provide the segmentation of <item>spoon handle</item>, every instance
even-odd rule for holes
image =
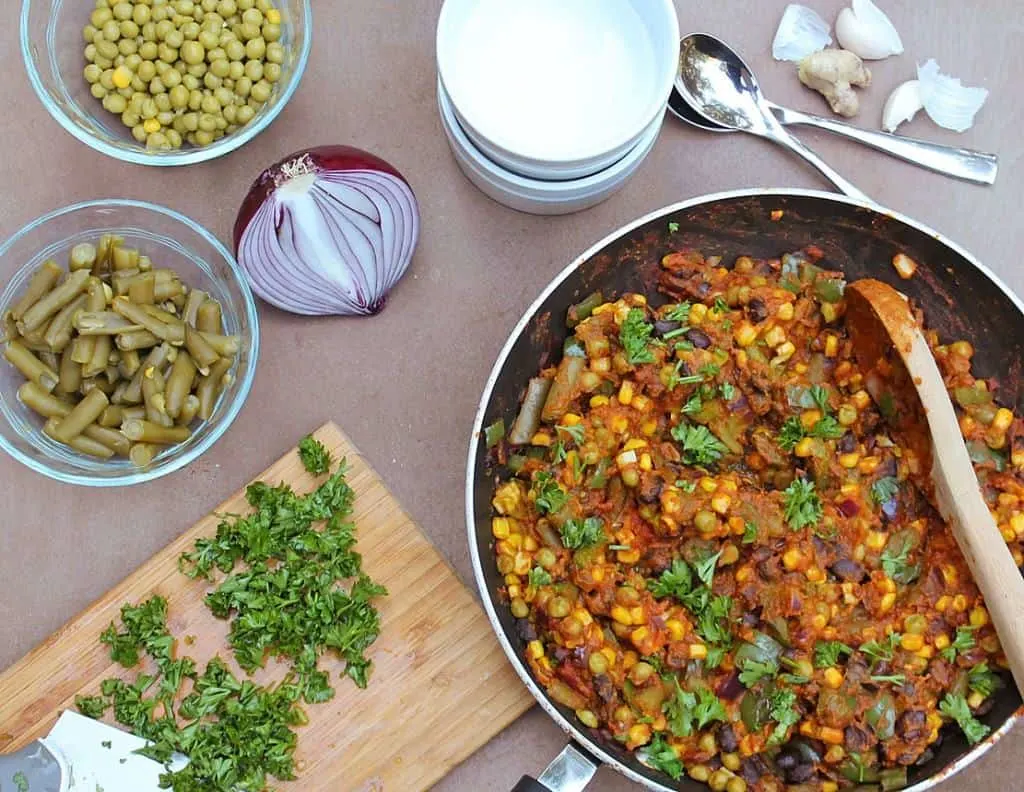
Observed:
[[[768,137],[774,141],[794,152],[816,168],[841,192],[850,197],[870,203],[875,203],[867,195],[837,172],[811,149],[785,130],[777,123],[773,124],[769,122],[768,126],[769,130]]]
[[[939,173],[977,183],[994,184],[998,168],[998,158],[992,154],[944,145],[879,131],[866,130],[852,125],[796,111],[769,103],[776,117],[781,123],[813,126],[857,141],[872,148]]]

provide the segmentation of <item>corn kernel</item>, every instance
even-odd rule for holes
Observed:
[[[611,431],[617,434],[621,434],[627,431],[629,427],[629,422],[627,417],[623,415],[615,415],[609,422],[608,427]]]
[[[819,567],[813,566],[808,568],[805,574],[807,579],[811,582],[819,583],[824,581],[826,577],[824,571]]]
[[[741,369],[746,369],[749,361],[749,357],[747,353],[744,349],[740,349],[735,352],[735,357],[736,365]]]
[[[121,65],[115,69],[112,76],[112,80],[116,88],[121,89],[127,88],[131,85],[133,74],[127,67]]]
[[[638,625],[646,622],[646,616],[642,605],[632,607],[629,611],[632,625]]]
[[[944,564],[939,567],[944,581],[947,586],[953,586],[957,584],[959,579],[958,570],[951,564]]]
[[[634,747],[646,744],[651,739],[651,730],[649,725],[645,724],[635,724],[628,730],[628,744]]]
[[[1024,467],[1024,450],[1017,450],[1012,453],[1011,458],[1013,466],[1019,469]]]
[[[609,357],[591,358],[590,366],[590,370],[597,373],[609,373],[611,370],[611,360]]]
[[[737,344],[741,347],[747,347],[754,343],[757,337],[757,329],[749,322],[744,319],[739,325],[734,332],[734,337]]]
[[[882,598],[880,604],[880,610],[883,614],[889,612],[894,607],[896,596],[894,593],[887,593]]]
[[[522,552],[519,552],[515,554],[513,570],[516,574],[525,575],[529,573],[532,562],[530,555]]]
[[[605,575],[605,570],[603,566],[595,566],[590,569],[590,575],[593,582],[598,583],[603,582]]]
[[[873,473],[878,468],[881,463],[881,458],[874,456],[870,456],[862,459],[858,464],[858,469],[862,474],[869,475]]]
[[[544,651],[542,643],[538,640],[534,640],[529,642],[527,649],[529,657],[536,660],[544,655]]]
[[[881,588],[884,592],[889,593],[895,593],[896,589],[895,582],[891,578],[885,577],[881,582]]]
[[[795,314],[795,310],[793,304],[790,302],[784,302],[778,309],[776,313],[777,318],[783,321],[788,321],[792,320]]]
[[[812,456],[815,444],[813,438],[805,437],[798,442],[794,448],[794,454],[799,457],[804,458]]]
[[[838,792],[839,788],[837,782],[831,781],[823,781],[821,788],[821,792]],[[826,760],[828,755],[828,751],[826,754]]]
[[[685,629],[683,624],[677,619],[670,619],[666,621],[666,629],[672,641],[680,641],[685,635]]]
[[[922,635],[907,632],[903,634],[900,640],[900,644],[906,651],[916,652],[923,648],[924,644],[924,639]]]
[[[944,612],[950,607],[951,603],[951,598],[947,595],[943,595],[936,601],[935,608],[940,612]]]
[[[843,673],[834,667],[828,667],[824,673],[824,681],[827,686],[833,689],[838,689],[843,683],[844,678]]]
[[[150,134],[159,132],[161,128],[161,124],[159,120],[152,118],[144,121],[143,126],[144,131]]]
[[[622,606],[617,605],[612,607],[611,614],[612,619],[618,623],[627,626],[632,626],[632,619],[628,609]]]
[[[641,626],[632,631],[630,638],[633,644],[639,648],[643,646],[645,641],[649,638],[649,629],[645,626]]]
[[[731,543],[724,546],[718,562],[720,566],[727,566],[736,562],[739,557],[739,550]]]
[[[641,431],[645,436],[650,437],[656,434],[658,426],[657,419],[652,418],[645,420],[641,426]]]
[[[1011,427],[1013,420],[1013,414],[1009,409],[1003,408],[999,408],[996,413],[990,426],[991,429],[1000,433],[1004,433]]]
[[[617,552],[617,559],[620,563],[627,564],[634,564],[638,562],[640,558],[640,551],[635,549],[631,549],[629,550],[621,550]]]
[[[864,390],[859,390],[852,394],[850,398],[855,407],[859,410],[864,410],[871,404],[871,396]]]
[[[970,343],[964,340],[963,340],[952,343],[949,347],[949,350],[951,354],[970,359],[974,354],[974,348]]]
[[[936,649],[941,650],[947,648],[950,644],[950,637],[946,634],[939,634],[934,640],[934,645]]]
[[[989,615],[987,609],[982,605],[971,610],[969,617],[970,624],[975,627],[981,627],[987,625],[989,622]]]
[[[281,24],[282,18],[280,11],[274,8],[266,10],[265,15],[266,21],[272,24]]]
[[[653,468],[653,462],[650,454],[645,452],[646,453],[641,454],[639,461],[639,465],[641,470],[650,472]]]
[[[833,358],[837,356],[838,352],[838,339],[834,334],[829,334],[826,338],[824,353],[826,357]]]
[[[1024,513],[1016,511],[1010,519],[1009,523],[1016,536],[1024,535]]]
[[[623,446],[623,451],[635,450],[640,448],[644,448],[648,446],[648,441],[638,438],[630,438]]]
[[[584,608],[578,608],[572,612],[576,619],[580,621],[585,626],[589,626],[593,621],[592,615]]]
[[[506,539],[510,536],[509,519],[506,517],[496,517],[492,519],[492,533],[495,538],[500,539]]]
[[[802,553],[796,548],[789,548],[783,555],[783,563],[786,569],[792,571],[799,567],[803,559]]]
[[[837,414],[840,425],[847,427],[856,423],[858,416],[857,408],[853,405],[848,403],[843,403],[838,409]]]
[[[1013,529],[1008,523],[999,528],[1000,533],[1005,542],[1010,543],[1016,540],[1016,534]]]
[[[871,549],[876,550],[880,550],[884,548],[888,540],[888,536],[885,532],[869,531],[866,538],[866,545]]]
[[[794,355],[796,350],[795,345],[791,342],[787,341],[776,348],[776,355],[770,360],[771,365],[780,365],[786,362]]]
[[[982,694],[975,691],[969,694],[967,698],[967,703],[972,709],[976,709],[984,702],[985,698]]]
[[[778,326],[774,326],[764,334],[764,341],[773,349],[779,346],[786,341],[786,335],[784,330]]]
[[[735,574],[735,578],[738,583],[742,583],[749,579],[751,573],[751,569],[746,565],[741,567],[737,570]]]
[[[591,408],[596,408],[606,406],[608,405],[610,401],[608,396],[602,395],[596,395],[590,398],[589,405],[590,403]]]
[[[814,628],[818,630],[823,630],[828,622],[828,618],[824,614],[818,613],[813,616],[811,621]]]
[[[953,609],[958,612],[962,612],[966,611],[968,604],[966,597],[962,594],[958,594],[953,598],[952,605]]]
[[[935,649],[930,645],[924,645],[921,649],[915,652],[916,656],[920,657],[924,659],[931,659],[934,655]]]
[[[635,393],[634,386],[632,382],[628,380],[624,380],[621,385],[618,394],[618,401],[623,405],[629,405]]]
[[[630,403],[631,407],[639,412],[643,413],[650,412],[653,405],[652,401],[649,397],[642,395],[635,395]]]
[[[707,647],[703,644],[690,644],[688,648],[690,659],[705,659],[707,656]]]
[[[809,409],[802,412],[800,418],[801,423],[805,430],[809,430],[815,426],[822,417],[821,411],[817,409]]]
[[[691,326],[695,326],[701,324],[707,316],[708,310],[707,306],[701,303],[697,303],[692,305],[688,318],[688,322]]]
[[[617,658],[615,650],[609,647],[605,647],[600,650],[600,653],[607,659],[609,667],[613,667],[615,664]]]
[[[713,510],[719,514],[724,515],[728,513],[731,503],[731,497],[728,495],[723,493],[721,494],[717,494],[711,499],[710,503]]]
[[[529,552],[534,552],[539,549],[539,545],[537,541],[533,536],[527,536],[522,539],[522,548]]]
[[[794,371],[798,374],[805,374],[808,370],[808,365],[804,363],[800,362],[794,365]]]
[[[705,492],[712,493],[716,491],[718,487],[717,481],[709,477],[705,476],[700,479],[699,484],[700,488]]]
[[[551,435],[542,430],[534,434],[529,443],[534,446],[545,447],[550,447],[553,441]]]
[[[840,466],[846,469],[851,469],[856,468],[860,460],[860,453],[850,452],[852,453],[841,454],[838,458]]]
[[[721,489],[727,492],[736,493],[738,492],[738,484],[733,478],[726,478],[721,481],[719,485]]]
[[[841,745],[844,740],[843,731],[837,728],[822,726],[818,731],[818,735],[819,739],[828,744],[833,745]]]
[[[507,587],[507,591],[509,598],[514,599],[521,597],[522,592],[520,587],[517,583],[516,585],[510,585]]]

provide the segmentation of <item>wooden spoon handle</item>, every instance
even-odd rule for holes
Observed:
[[[951,402],[940,372],[926,340],[917,326],[906,302],[892,287],[877,281],[865,280],[851,284],[852,298],[863,297],[887,330],[915,385],[926,415],[931,436],[932,454],[932,477],[939,511],[948,522],[984,599],[1018,688],[1024,695],[1024,580],[984,500]]]

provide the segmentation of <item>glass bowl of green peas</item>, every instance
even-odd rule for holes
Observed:
[[[183,215],[161,206],[132,200],[97,200],[64,207],[34,220],[0,246],[0,315],[4,340],[0,360],[0,448],[31,469],[62,482],[95,487],[125,486],[150,481],[186,466],[208,450],[228,429],[245,403],[253,382],[261,340],[255,299],[234,257],[209,231]],[[102,407],[70,438],[59,436],[94,398]],[[79,341],[98,351],[104,338],[102,358],[95,373],[87,370],[96,357],[93,351],[78,359]],[[148,338],[146,334],[169,332],[175,325],[187,335],[182,338]],[[178,410],[171,410],[173,377],[186,377],[177,395]],[[142,308],[166,319],[156,326],[148,316],[134,317]],[[208,358],[192,343],[206,340]],[[152,390],[159,377],[161,402]],[[120,322],[121,330],[96,326]],[[116,314],[118,310],[134,318],[130,322]],[[96,292],[99,310],[89,304]],[[107,336],[88,334],[91,326]],[[144,395],[129,395],[133,387]]]
[[[50,114],[72,135],[96,150],[123,161],[152,166],[176,166],[208,161],[236,150],[269,126],[295,93],[308,62],[312,30],[312,0],[23,0],[20,22],[21,49],[32,86]]]

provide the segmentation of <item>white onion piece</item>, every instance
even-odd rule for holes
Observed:
[[[923,107],[921,96],[919,80],[911,80],[903,83],[893,90],[885,104],[882,115],[882,129],[888,132],[894,132],[900,124],[912,120]]]
[[[817,12],[805,6],[790,3],[785,10],[773,42],[772,54],[776,60],[798,62],[810,55],[823,49],[832,43],[829,24]]]
[[[237,257],[256,295],[280,309],[302,315],[373,315],[381,310],[391,289],[407,271],[419,236],[419,212],[415,197],[404,177],[387,162],[358,149],[340,145],[301,151],[265,170],[253,185],[240,210],[234,233]]]
[[[941,127],[959,132],[967,131],[973,124],[975,116],[987,99],[988,91],[983,88],[963,86],[960,80],[940,73],[939,65],[934,59],[930,59],[923,65],[918,65],[918,77],[920,94],[925,111],[933,121]]]
[[[836,37],[841,47],[855,53],[863,59],[876,60],[899,54],[904,51],[903,43],[893,23],[871,0],[852,0],[852,7],[842,10],[836,20]]]

